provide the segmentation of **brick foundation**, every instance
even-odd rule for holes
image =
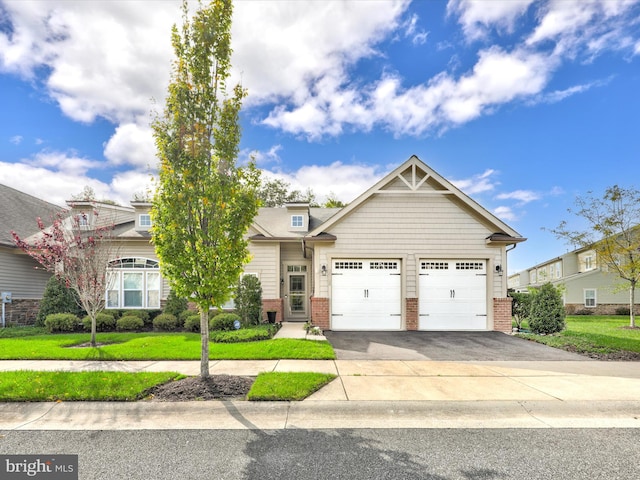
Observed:
[[[595,307],[585,307],[584,304],[565,304],[565,311],[567,315],[615,315],[617,314],[616,310],[622,308],[628,316],[629,304],[600,304]],[[637,314],[640,308],[637,304],[634,309]]]
[[[311,320],[313,324],[323,330],[329,330],[330,328],[329,303],[329,299],[320,297],[311,297]]]
[[[283,309],[284,305],[283,303],[283,299],[279,298],[275,299],[262,299],[263,319],[264,323],[268,320],[267,311],[276,311],[276,322],[280,324],[283,320]]]
[[[511,296],[506,298],[493,298],[493,311],[494,321],[493,330],[508,333],[512,332],[512,300]]]
[[[406,318],[406,331],[414,331],[418,330],[419,325],[418,308],[418,298],[405,298]]]
[[[35,325],[37,313],[38,313],[40,301],[33,299],[17,299],[13,298],[12,303],[5,304],[5,323],[13,325],[26,326]]]

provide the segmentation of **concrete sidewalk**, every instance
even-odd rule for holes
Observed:
[[[211,373],[253,376],[266,371],[305,371],[326,372],[338,375],[337,379],[302,402],[264,402],[226,401],[165,403],[148,401],[130,403],[110,402],[8,403],[0,404],[0,432],[11,430],[209,429],[356,428],[640,428],[640,364],[629,362],[462,362],[404,361],[313,361],[275,360],[271,361],[215,361],[211,363]],[[129,371],[174,371],[190,375],[198,375],[200,362],[151,362],[0,361],[0,370]]]

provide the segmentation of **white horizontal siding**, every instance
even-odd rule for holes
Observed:
[[[279,273],[278,269],[279,261],[279,243],[252,242],[249,247],[251,255],[251,260],[244,268],[244,272],[257,274],[260,280],[264,299],[279,298]]]

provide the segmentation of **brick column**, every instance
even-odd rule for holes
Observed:
[[[418,298],[405,298],[406,318],[406,330],[411,331],[418,330],[419,323],[418,322]]]
[[[329,307],[329,299],[321,297],[311,297],[311,320],[314,326],[318,326],[321,330],[329,330],[330,326]]]
[[[512,297],[507,297],[505,298],[493,298],[494,331],[500,331],[506,333],[512,333]]]
[[[279,298],[274,299],[262,299],[263,318],[263,322],[266,322],[268,318],[266,313],[269,311],[276,311],[276,322],[280,324],[283,320],[283,299]]]

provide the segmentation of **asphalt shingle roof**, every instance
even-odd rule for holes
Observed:
[[[5,185],[0,184],[0,245],[11,246],[15,246],[11,232],[12,230],[17,232],[21,237],[27,237],[37,232],[38,228],[36,220],[40,216],[46,225],[50,224],[53,217],[56,213],[64,210],[64,208],[45,201]]]

